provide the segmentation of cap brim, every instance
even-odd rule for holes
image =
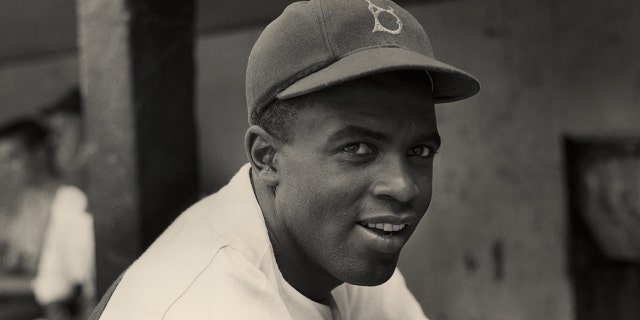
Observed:
[[[299,96],[320,90],[327,87],[376,73],[398,70],[427,70],[433,82],[434,103],[443,103],[461,100],[475,95],[479,90],[479,83],[477,79],[465,72],[449,65],[424,55],[398,47],[378,47],[356,52],[344,57],[330,65],[298,80],[288,87],[277,94],[277,98],[282,100]]]

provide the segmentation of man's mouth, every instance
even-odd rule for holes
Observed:
[[[371,231],[379,235],[384,236],[392,236],[406,227],[406,224],[402,224],[380,223],[368,223],[362,222],[361,225]]]

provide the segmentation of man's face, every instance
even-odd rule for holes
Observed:
[[[0,177],[5,185],[15,189],[18,188],[28,180],[29,172],[29,153],[23,145],[21,138],[15,137],[5,137],[0,139]]]
[[[275,217],[280,233],[276,237],[278,242],[285,241],[295,249],[287,253],[317,266],[339,281],[362,285],[377,285],[386,281],[394,271],[401,249],[411,235],[430,204],[433,156],[440,143],[436,125],[435,111],[426,76],[423,81],[401,79],[391,73],[343,84],[315,93],[311,98],[312,106],[301,111],[293,127],[293,139],[279,150],[275,160],[279,176],[275,199]]]
[[[71,114],[66,114],[62,112],[58,112],[48,116],[46,120],[50,133],[50,138],[54,147],[54,158],[57,169],[64,175],[73,172],[78,164],[83,159],[77,159],[80,145],[81,135],[81,121],[80,116]]]

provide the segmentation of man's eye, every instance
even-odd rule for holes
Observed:
[[[374,152],[373,148],[369,145],[365,143],[355,143],[353,144],[348,145],[342,149],[344,150],[342,151],[349,153],[357,155],[362,155],[373,154]]]
[[[426,158],[431,157],[433,154],[432,150],[428,147],[424,145],[418,145],[410,148],[408,154],[410,156],[414,156]]]

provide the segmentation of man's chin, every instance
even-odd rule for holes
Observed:
[[[350,284],[362,286],[375,286],[380,285],[386,282],[392,276],[394,272],[396,267],[396,262],[383,265],[378,264],[373,267],[368,268],[364,271],[348,275],[343,281]]]

